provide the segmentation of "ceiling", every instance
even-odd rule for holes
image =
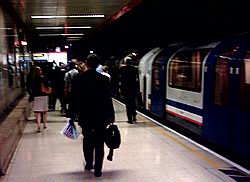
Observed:
[[[94,0],[0,0],[0,2],[8,2],[12,7],[9,12],[15,11],[17,16],[29,31],[33,51],[49,48],[53,49],[57,46],[65,45],[67,43],[72,43],[74,48],[75,54],[81,55],[85,49],[92,48],[101,51],[102,55],[107,54],[107,56],[111,55],[116,52],[127,50],[134,48],[161,46],[165,46],[171,43],[183,41],[217,40],[223,37],[250,31],[249,3],[244,0],[206,0],[202,1],[198,0],[193,0],[189,1],[183,0],[169,0],[165,1],[161,0]],[[82,15],[85,14],[104,14],[105,18],[83,18],[37,19],[31,19],[31,15],[64,15]],[[53,36],[39,36],[39,34],[69,34],[72,33],[79,33],[83,34],[80,41],[74,40],[66,40],[69,35]],[[76,27],[79,26],[91,26],[91,29],[51,29],[37,30],[36,27]]]
[[[110,0],[106,1],[102,0],[8,0],[17,15],[21,20],[32,35],[33,41],[33,46],[38,48],[43,46],[52,47],[62,43],[73,43],[83,38],[96,31],[99,27],[112,19],[115,19],[123,13],[124,9],[127,10],[132,7],[130,2],[140,2],[140,1],[120,0]],[[84,15],[104,15],[104,17],[97,17],[91,18],[85,17],[79,18],[63,17],[59,18],[43,19],[45,18],[32,19],[31,16],[61,16]],[[88,26],[88,28],[83,28],[83,26]]]

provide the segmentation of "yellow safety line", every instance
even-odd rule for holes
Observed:
[[[155,125],[151,123],[145,123],[149,126],[153,128],[166,137],[177,143],[186,149],[191,152],[198,157],[204,160],[210,164],[214,167],[217,168],[221,168],[221,165],[216,162],[213,161],[196,150],[192,148],[181,142],[175,138],[158,128],[152,127]]]

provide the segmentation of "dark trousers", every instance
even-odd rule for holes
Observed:
[[[59,95],[58,93],[58,98],[60,102],[61,108],[61,110],[65,111],[66,109],[66,100],[64,94],[65,93],[60,93]]]
[[[124,100],[126,107],[126,111],[128,119],[128,121],[132,122],[134,117],[136,117],[136,100],[135,102],[136,98],[136,94],[135,93],[131,93],[129,94],[124,94]]]
[[[84,135],[83,142],[83,151],[86,164],[87,165],[93,165],[93,159],[94,161],[94,167],[95,171],[97,171],[101,172],[103,163],[104,155],[104,128],[103,131],[84,131],[83,134]]]
[[[54,110],[55,110],[55,109],[57,98],[59,99],[61,107],[61,110],[65,111],[66,109],[66,100],[64,94],[60,93],[52,93],[51,95],[50,93],[49,100],[49,109]]]
[[[55,110],[56,98],[56,97],[55,93],[51,93],[49,96],[49,110]]]

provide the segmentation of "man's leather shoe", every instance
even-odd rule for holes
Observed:
[[[102,173],[101,171],[95,171],[94,173],[95,177],[101,177]]]
[[[93,165],[85,165],[85,168],[83,169],[88,170],[92,170],[93,169]]]
[[[133,121],[127,121],[127,123],[132,124],[133,124]]]

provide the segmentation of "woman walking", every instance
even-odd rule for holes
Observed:
[[[43,92],[44,89],[42,88],[49,88],[48,85],[45,80],[44,76],[42,74],[42,69],[39,67],[35,67],[34,70],[33,78],[32,83],[32,93],[34,97],[34,101],[33,110],[36,114],[37,128],[37,132],[40,133],[41,131],[41,126],[40,128],[41,122],[42,119],[43,121],[43,128],[46,129],[47,127],[47,120],[48,102],[48,95],[49,91],[46,92],[48,93]]]

